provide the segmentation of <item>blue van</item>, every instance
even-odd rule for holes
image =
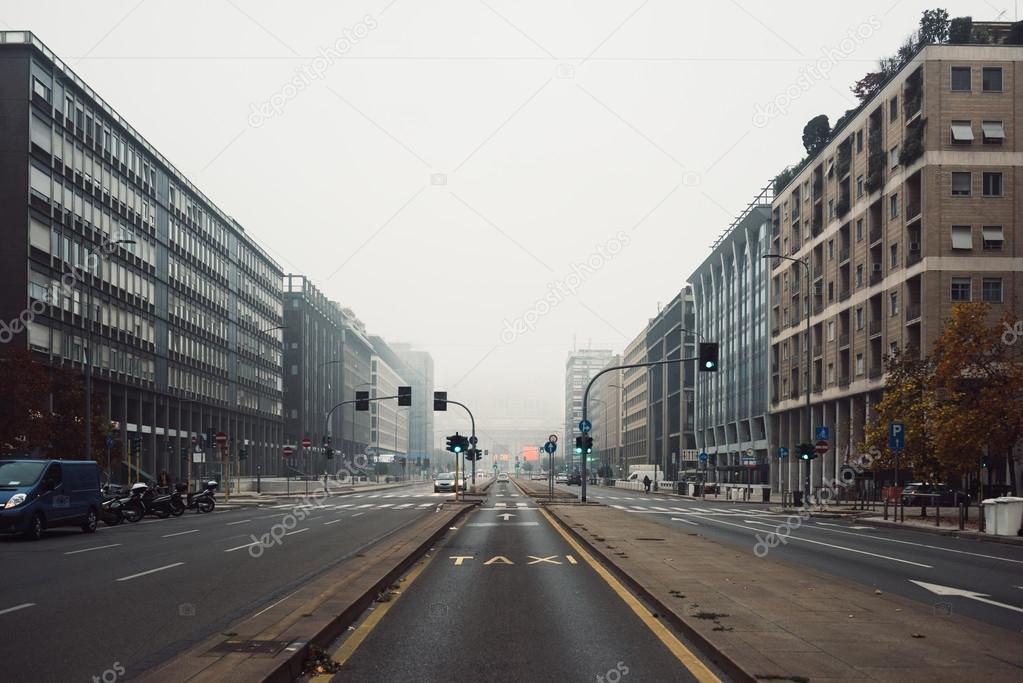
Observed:
[[[49,460],[0,460],[0,533],[19,533],[30,539],[39,540],[46,528],[77,526],[89,534],[96,530],[102,503],[99,466],[95,461]]]

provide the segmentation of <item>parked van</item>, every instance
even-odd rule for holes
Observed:
[[[94,461],[46,460],[0,460],[0,533],[19,533],[30,539],[38,540],[47,528],[76,526],[88,533],[96,531],[102,499],[100,492],[100,474],[98,464]]]

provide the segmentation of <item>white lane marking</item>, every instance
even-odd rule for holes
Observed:
[[[1023,613],[1023,607],[1002,603],[989,599],[989,595],[977,592],[918,581],[914,580],[909,581],[937,595],[944,596],[952,596],[963,597],[987,604]]]
[[[288,536],[304,532],[309,530],[308,526],[307,528],[298,529],[284,534],[284,536]]]
[[[387,503],[383,504],[376,505],[376,509],[381,509],[388,508],[395,504],[392,503]]]
[[[118,543],[114,544],[93,547],[72,551],[68,551],[63,554],[67,555],[71,555],[80,553],[89,552],[96,550],[111,548],[119,546],[123,544]]]
[[[342,519],[335,519],[335,520],[324,522],[324,525],[329,525],[337,523],[343,521]]]
[[[195,529],[168,534],[166,534],[161,537],[166,538],[189,534],[198,532],[200,529]]]
[[[423,504],[416,505],[417,509],[423,509],[431,506],[433,504],[429,503],[423,503]]]
[[[478,523],[471,523],[464,525],[470,527],[490,527],[499,526],[503,527],[510,526],[538,526],[539,522],[503,522],[499,523],[495,522],[480,522]]]
[[[353,518],[361,515],[365,513],[360,512],[352,515]]]
[[[0,610],[0,615],[9,613],[30,607],[36,605],[36,603],[24,603],[6,609]]]
[[[226,525],[230,526],[249,522],[253,520],[247,519],[244,520],[241,520],[228,523]]]
[[[933,569],[933,566],[894,557],[873,553],[863,550],[816,541],[790,534],[785,535],[785,539],[795,540],[845,551],[879,558],[929,569]],[[741,524],[734,523],[708,517],[709,520],[715,523],[731,526],[757,532],[761,531],[761,528],[745,526]]]
[[[334,508],[336,510],[344,509],[345,508],[351,507],[355,504],[353,503],[349,503],[345,504],[335,505]]]
[[[375,494],[377,495],[371,495],[367,497],[370,499],[376,499],[381,498],[381,495],[379,494]]]
[[[694,525],[698,525],[698,523],[688,520],[680,518],[671,518],[672,521],[680,521],[689,524]]]
[[[293,596],[300,591],[295,591],[267,607],[262,610],[254,615],[253,618],[257,617],[273,608]]]
[[[668,509],[668,508],[655,506],[651,506],[651,509],[665,512],[669,512],[672,511]]]
[[[239,546],[224,550],[225,553],[233,552],[242,549],[250,547],[259,544],[259,542],[251,542],[244,545]]]
[[[502,508],[507,507],[507,504],[503,502],[497,502],[499,503],[495,503],[495,507],[500,507]]]
[[[357,507],[353,509],[357,509],[372,508],[374,504],[362,504],[364,505],[355,506]]]
[[[171,564],[135,574],[116,579],[117,582],[121,582],[131,580],[143,576],[166,570],[172,568],[183,565],[184,561]]]
[[[634,505],[629,506],[634,509],[642,511],[646,511],[647,509],[646,507]]]
[[[412,506],[412,504],[410,503],[406,503],[404,504],[397,505],[392,509],[397,510],[399,510],[408,508]]]
[[[627,508],[623,506],[615,504],[611,504],[610,507],[621,510],[627,510]]]
[[[528,506],[528,503],[522,502],[517,502],[516,505],[517,508],[524,508]]]
[[[829,528],[815,529],[812,527],[807,527],[808,529],[856,536],[870,539],[920,547],[952,553],[997,560],[1017,564],[1023,564],[1023,560],[1018,560],[996,556],[970,552],[913,542],[873,535],[864,534]]]
[[[762,525],[777,529],[780,525],[776,524],[772,524],[765,522],[753,520],[747,520],[744,520],[745,523]]]

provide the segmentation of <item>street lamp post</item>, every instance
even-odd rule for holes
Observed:
[[[806,400],[807,428],[809,432],[807,443],[813,444],[813,435],[811,397],[811,375],[812,355],[810,326],[811,328],[811,307],[809,303],[809,289],[811,285],[811,271],[808,257],[806,261],[778,254],[769,253],[762,256],[762,259],[778,258],[800,264],[806,269],[805,285],[807,289],[806,322],[806,384],[805,388]],[[812,460],[807,462],[807,469],[804,487],[805,506],[810,496]],[[821,469],[822,485],[823,483],[823,459]]]
[[[622,405],[622,394],[624,391],[624,387],[616,384],[607,384],[608,388],[615,388],[619,390],[619,410],[616,441],[620,442],[622,439],[622,425],[621,421]],[[622,447],[621,443],[618,443],[615,447],[618,464],[619,476],[622,474],[622,456],[621,451]],[[607,421],[605,410],[605,422]]]

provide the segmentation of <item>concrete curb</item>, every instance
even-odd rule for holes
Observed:
[[[917,531],[936,535],[947,536],[984,542],[990,542],[1018,546],[1023,546],[1023,537],[1000,536],[984,534],[970,531],[961,531],[956,528],[947,528],[912,525],[889,521],[881,518],[860,517],[857,521],[883,527],[911,531]]]
[[[657,617],[670,623],[680,631],[715,665],[719,668],[732,680],[747,683],[759,683],[756,675],[747,671],[731,659],[667,605],[644,587],[628,573],[604,555],[600,549],[559,516],[556,509],[551,506],[545,506],[545,510],[568,533],[610,572],[657,610]]]

